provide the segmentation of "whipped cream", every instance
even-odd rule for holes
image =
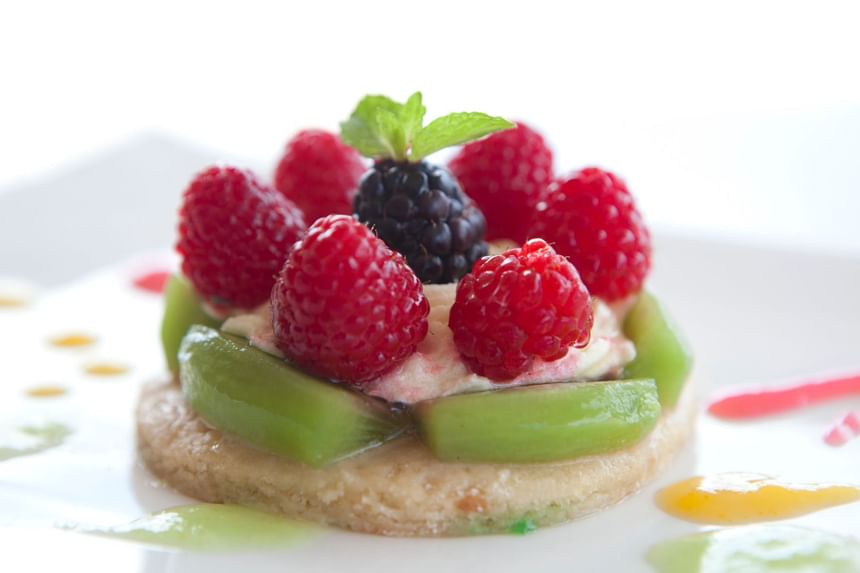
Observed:
[[[453,340],[453,335],[448,325],[448,316],[456,296],[456,284],[424,285],[424,291],[430,305],[427,335],[413,354],[395,369],[363,386],[366,393],[391,401],[409,403],[456,394],[524,385],[568,381],[584,381],[610,378],[619,374],[624,365],[635,357],[635,346],[621,334],[619,315],[599,299],[594,299],[594,321],[589,345],[580,349],[571,348],[563,358],[548,363],[537,358],[528,370],[513,380],[500,384],[472,372],[462,360]],[[252,345],[270,354],[284,358],[276,344],[272,324],[270,306],[263,305],[252,313],[230,317],[221,328],[226,332],[247,338]]]

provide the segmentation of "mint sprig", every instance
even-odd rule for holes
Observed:
[[[453,113],[437,118],[424,127],[423,122],[426,111],[419,91],[409,97],[405,104],[398,103],[385,96],[373,95],[364,97],[348,119],[341,123],[341,136],[343,141],[364,155],[375,159],[390,158],[400,161],[406,160],[416,162],[441,149],[475,140],[494,132],[515,127],[513,123],[505,119],[477,112]]]

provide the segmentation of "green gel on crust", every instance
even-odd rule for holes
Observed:
[[[267,547],[275,548],[293,545],[307,538],[315,530],[313,526],[242,506],[203,503],[167,509],[122,525],[103,529],[81,529],[82,532],[171,548],[198,551],[220,551]]]
[[[659,543],[647,551],[646,560],[657,573],[772,573],[781,572],[804,573],[855,573],[860,571],[860,542],[851,538],[831,533],[792,526],[750,526],[716,530]]]
[[[537,528],[536,524],[530,519],[520,519],[513,523],[509,529],[510,533],[518,535],[524,535],[532,532],[536,530]]]
[[[0,461],[22,456],[34,454],[60,445],[72,432],[67,426],[57,423],[48,423],[38,426],[23,426],[15,430],[11,435],[2,437],[6,445],[0,445]]]

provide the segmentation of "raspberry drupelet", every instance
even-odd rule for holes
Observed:
[[[392,369],[412,354],[427,332],[429,307],[421,283],[399,254],[391,250],[368,228],[349,216],[331,215],[315,221],[302,241],[296,244],[279,275],[271,296],[273,324],[278,346],[290,360],[314,373],[338,381],[360,385]]]
[[[471,273],[465,276],[457,286],[456,300],[450,311],[449,324],[460,354],[474,372],[500,382],[509,380],[528,370],[536,357],[549,362],[564,357],[570,347],[583,347],[588,344],[593,320],[591,297],[573,265],[541,239],[531,239],[523,247],[508,250],[502,254],[483,258],[476,263]]]

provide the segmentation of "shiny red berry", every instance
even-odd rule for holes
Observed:
[[[487,223],[487,240],[507,238],[521,243],[526,239],[530,213],[542,197],[553,177],[553,154],[541,135],[523,123],[518,123],[516,128],[495,133],[484,139],[466,144],[448,165],[461,184],[465,193],[473,199],[484,213]]]
[[[610,172],[593,167],[584,169],[551,185],[545,200],[536,208],[528,236],[543,238],[573,263],[592,295],[613,302],[639,291],[650,269],[652,248],[650,234],[644,223],[624,182]]]
[[[274,174],[274,184],[277,189],[302,209],[309,224],[327,214],[348,214],[352,212],[352,199],[357,191],[359,180],[366,168],[359,154],[352,148],[344,144],[337,135],[321,130],[312,129],[299,132],[288,143]]]
[[[588,344],[593,320],[591,298],[573,265],[564,256],[557,254],[544,240],[532,239],[521,248],[510,249],[502,254],[483,258],[476,263],[471,273],[465,276],[458,285],[455,302],[450,311],[449,322],[458,351],[474,372],[500,382],[509,380],[528,370],[536,358],[551,362],[564,357],[570,347],[582,347]]]
[[[304,233],[305,225],[301,210],[272,188],[260,182],[251,172],[231,167],[211,167],[196,175],[184,193],[180,211],[177,250],[182,257],[182,271],[203,298],[216,306],[247,309],[257,306],[268,300],[275,276],[285,260],[290,247]]]
[[[310,227],[306,236],[291,252],[272,292],[272,311],[277,345],[291,361],[315,373],[334,380],[356,384],[367,382],[392,369],[411,355],[427,334],[429,306],[421,283],[400,254],[389,249],[370,229],[349,216],[331,215],[318,220]]]

